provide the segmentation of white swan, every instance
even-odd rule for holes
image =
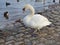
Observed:
[[[23,9],[23,11],[27,10],[28,8],[31,12],[31,13],[25,17],[23,18],[23,22],[25,26],[33,28],[40,29],[45,26],[52,24],[51,23],[47,18],[39,14],[35,14],[35,10],[34,9],[30,4],[26,4]]]

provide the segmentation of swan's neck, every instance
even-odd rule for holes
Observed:
[[[29,8],[31,12],[30,15],[34,15],[35,13],[35,11],[33,7],[31,7]]]

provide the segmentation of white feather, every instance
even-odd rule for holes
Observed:
[[[40,29],[45,26],[52,24],[51,23],[47,18],[39,14],[34,14],[33,16],[34,11],[33,13],[34,10],[32,6],[28,4],[27,6],[26,4],[26,8],[31,9],[32,14],[31,12],[31,14],[24,17],[23,20],[24,25],[28,27]]]

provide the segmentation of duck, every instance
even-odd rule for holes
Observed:
[[[6,2],[6,6],[11,5],[10,3]]]
[[[19,2],[19,0],[16,1]]]
[[[24,13],[26,10],[30,10],[31,13],[25,16],[22,20],[25,26],[28,27],[33,28],[39,30],[44,27],[50,25],[52,23],[44,16],[39,14],[35,14],[35,10],[33,6],[29,4],[25,4],[27,5],[24,5],[23,9],[22,9]]]
[[[9,16],[8,11],[5,11],[4,14],[5,19],[9,19]]]

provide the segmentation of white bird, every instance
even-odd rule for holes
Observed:
[[[40,29],[46,26],[51,24],[51,22],[45,17],[39,14],[35,14],[35,11],[32,5],[28,4],[26,4],[23,9],[23,11],[28,10],[32,11],[31,12],[30,14],[23,18],[23,22],[25,26],[37,29]]]

